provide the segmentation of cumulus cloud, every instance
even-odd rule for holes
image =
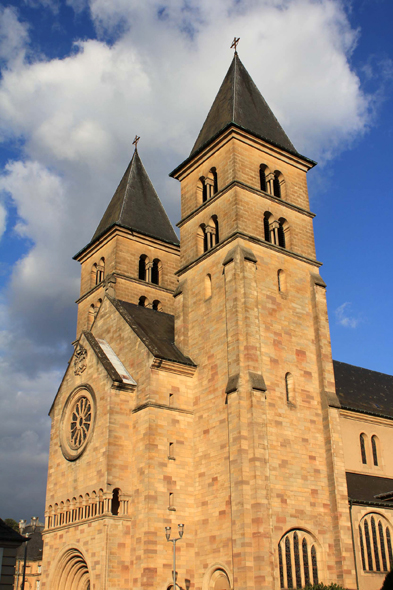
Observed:
[[[75,40],[72,52],[62,59],[24,58],[29,50],[28,27],[18,21],[15,9],[2,9],[0,16],[0,56],[6,63],[0,82],[0,138],[21,144],[20,158],[9,161],[0,177],[0,189],[18,213],[12,230],[16,239],[27,241],[27,253],[18,261],[3,296],[4,314],[0,314],[2,353],[2,388],[0,395],[5,411],[0,413],[1,448],[10,447],[15,465],[12,490],[21,472],[39,482],[44,481],[48,422],[39,420],[50,406],[74,336],[76,310],[72,303],[78,295],[79,267],[70,257],[90,239],[129,161],[134,133],[141,135],[140,154],[173,222],[180,220],[179,186],[166,175],[188,155],[231,61],[230,42],[235,33],[242,38],[238,51],[246,67],[299,151],[310,157],[326,161],[365,130],[373,97],[365,94],[356,73],[351,69],[350,58],[360,33],[351,27],[340,0],[214,0],[170,0],[164,5],[153,0],[67,0],[78,11],[88,7],[97,31],[97,39]],[[36,6],[43,5],[55,11],[58,2],[47,0],[28,0]],[[340,318],[350,326],[357,320],[347,319],[348,304],[343,304]],[[11,429],[2,430],[13,411],[18,418]],[[4,209],[0,209],[0,232],[5,223]],[[35,494],[43,493],[39,483]]]
[[[0,64],[5,62],[15,65],[17,61],[23,60],[25,53],[25,47],[28,40],[28,25],[21,23],[18,19],[18,15],[16,9],[12,7],[0,7]]]
[[[341,305],[335,310],[336,323],[344,327],[351,328],[353,329],[357,327],[362,320],[358,317],[354,316],[351,310],[352,305],[350,302],[346,302]]]

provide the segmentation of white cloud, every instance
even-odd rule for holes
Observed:
[[[18,15],[16,9],[12,7],[5,7],[0,6],[0,60],[3,61],[9,62],[13,65],[23,60],[25,47],[28,40],[28,25],[21,23],[18,19]]]
[[[336,319],[336,323],[344,327],[352,328],[353,329],[357,327],[362,320],[358,317],[356,317],[351,313],[351,309],[352,305],[350,302],[346,302],[336,308],[335,312]]]
[[[1,400],[6,401],[6,412],[0,412],[0,433],[12,410],[18,416],[20,431],[33,449],[22,454],[18,469],[27,469],[29,457],[43,457],[40,431],[29,428],[30,402],[20,403],[34,391],[36,419],[53,396],[74,335],[79,266],[70,257],[89,241],[132,155],[132,139],[137,132],[141,137],[139,152],[173,222],[179,221],[179,186],[166,175],[188,155],[229,65],[232,54],[228,47],[235,33],[242,38],[239,47],[241,59],[297,148],[307,156],[321,160],[330,158],[367,127],[370,98],[364,94],[349,60],[359,34],[351,27],[340,0],[249,0],[240,2],[228,0],[170,0],[164,4],[151,0],[90,0],[89,9],[100,34],[99,40],[76,40],[73,52],[63,59],[24,59],[28,46],[28,27],[18,21],[15,9],[2,9],[3,22],[0,26],[0,57],[7,61],[0,84],[0,133],[3,138],[20,140],[23,145],[22,159],[9,162],[0,178],[0,188],[16,208],[19,218],[14,227],[15,235],[32,243],[28,253],[16,264],[3,302],[7,313],[0,313],[0,343],[3,347]],[[339,321],[354,322],[344,304]],[[75,9],[82,10],[86,0],[67,0]],[[4,210],[0,208],[0,231],[5,226]],[[108,31],[117,39],[111,44],[105,42]],[[39,0],[55,10],[57,2]],[[40,478],[45,478],[44,460],[39,468]],[[19,453],[22,449],[7,439],[7,443]],[[10,393],[10,386],[21,392],[22,397]]]

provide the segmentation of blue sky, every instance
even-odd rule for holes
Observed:
[[[393,100],[393,4],[388,0],[214,0],[171,0],[167,2],[128,0],[23,0],[3,3],[0,7],[0,225],[1,241],[0,284],[0,516],[18,518],[43,517],[49,429],[48,411],[73,347],[80,266],[71,257],[90,239],[132,155],[132,141],[136,133],[141,136],[139,152],[173,223],[180,219],[179,185],[167,175],[188,155],[233,56],[229,46],[234,35],[240,36],[239,56],[298,150],[320,164],[308,174],[311,208],[317,215],[314,225],[318,260],[324,262],[320,272],[328,286],[327,294],[334,359],[392,374],[392,368],[391,255]]]

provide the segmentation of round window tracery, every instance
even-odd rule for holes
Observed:
[[[70,394],[64,406],[61,419],[60,438],[60,443],[63,454],[67,460],[73,461],[77,459],[84,451],[91,437],[94,428],[95,414],[95,396],[93,391],[89,386],[85,385],[83,387],[79,387]]]
[[[70,443],[73,448],[78,449],[82,446],[86,439],[91,425],[91,405],[86,396],[81,396],[74,404],[71,417],[70,428]]]

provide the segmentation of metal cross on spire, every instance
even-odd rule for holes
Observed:
[[[138,142],[140,139],[140,137],[136,135],[132,145],[136,146],[135,147],[135,151],[137,151],[137,146]]]
[[[235,52],[236,55],[237,52],[237,46],[240,40],[240,38],[238,38],[234,37],[234,39],[230,48],[234,48]]]

